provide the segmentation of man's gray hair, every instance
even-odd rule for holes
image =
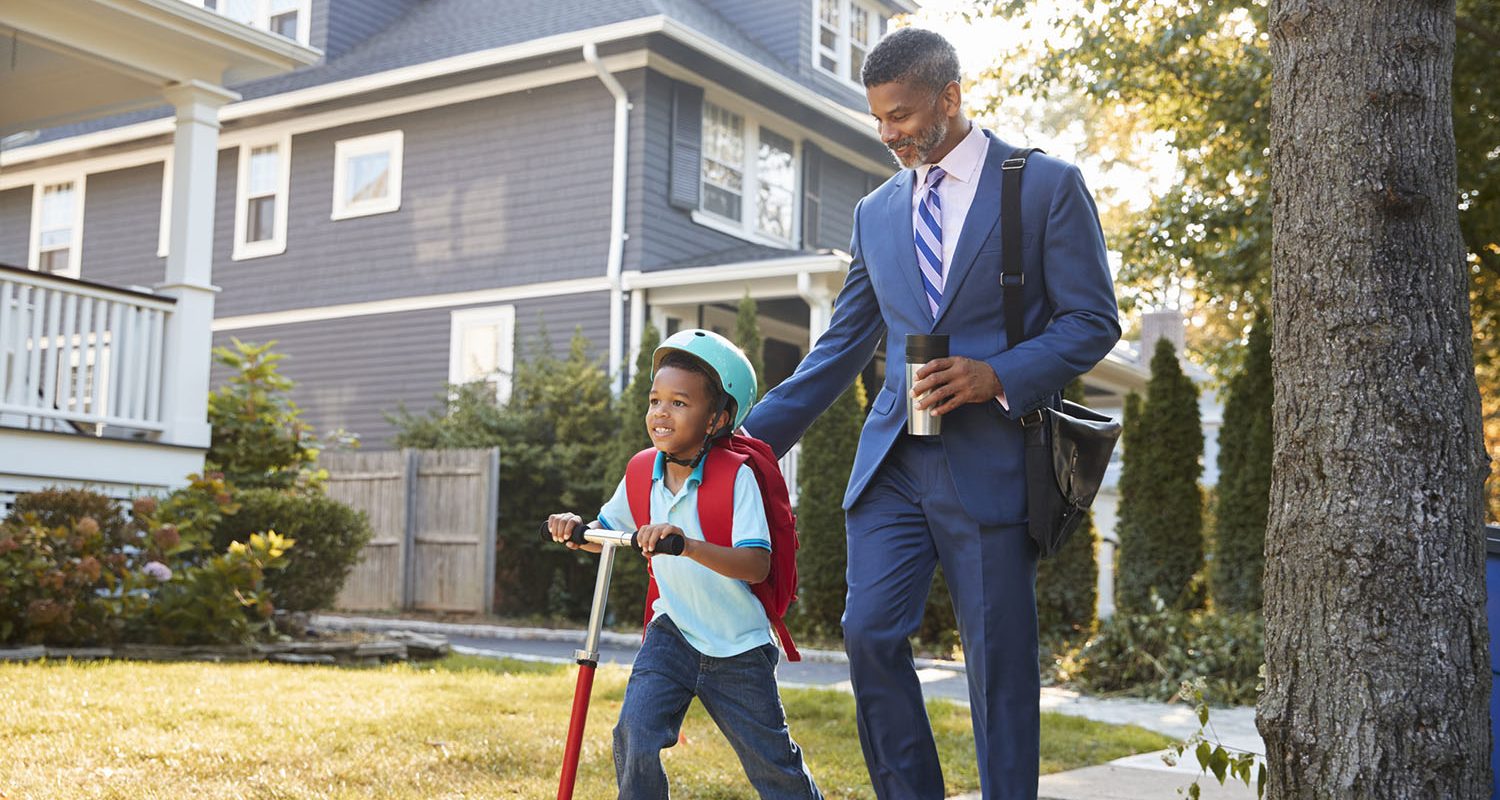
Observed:
[[[942,90],[948,83],[960,80],[961,75],[957,53],[953,46],[938,33],[918,28],[902,28],[883,37],[866,57],[861,72],[862,82],[867,88],[895,81],[900,81],[926,88],[935,93]]]

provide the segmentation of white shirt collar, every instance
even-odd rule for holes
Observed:
[[[967,184],[974,181],[983,162],[988,146],[987,139],[980,126],[971,121],[969,133],[948,153],[937,164],[952,178]],[[915,186],[920,187],[924,185],[932,164],[924,164],[915,169]]]

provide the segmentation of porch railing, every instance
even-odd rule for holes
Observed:
[[[150,433],[163,432],[162,397],[164,334],[175,305],[172,299],[26,270],[0,266],[0,426],[63,429],[100,434],[106,425]]]
[[[780,460],[779,464],[787,485],[791,503],[795,509],[798,499],[798,473],[800,458],[800,443],[794,445]]]

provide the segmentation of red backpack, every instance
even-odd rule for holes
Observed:
[[[732,546],[734,485],[740,465],[749,463],[761,492],[771,539],[771,566],[767,579],[750,587],[761,602],[789,661],[800,661],[800,655],[783,620],[797,590],[796,552],[799,542],[787,487],[778,462],[769,446],[760,440],[740,435],[716,440],[707,454],[703,477],[697,493],[697,511],[706,542],[727,547]],[[649,447],[632,458],[626,473],[626,493],[637,528],[650,524],[650,492],[657,450]],[[644,622],[649,625],[653,615],[653,604],[660,594],[650,567]]]

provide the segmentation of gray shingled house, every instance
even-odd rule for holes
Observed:
[[[545,325],[560,348],[576,325],[622,383],[647,319],[666,332],[690,325],[729,330],[736,302],[747,292],[759,301],[767,376],[773,384],[788,375],[825,327],[847,266],[854,203],[893,172],[856,79],[864,54],[912,0],[18,0],[0,10],[0,34],[8,16],[58,16],[67,7],[134,5],[222,38],[237,28],[260,47],[279,39],[301,60],[276,70],[224,72],[226,86],[236,94],[217,101],[218,136],[198,139],[199,165],[217,157],[215,185],[174,180],[184,105],[170,85],[146,99],[118,90],[113,78],[94,82],[99,94],[87,121],[16,128],[0,101],[0,506],[8,492],[57,478],[96,482],[98,474],[29,469],[38,454],[85,437],[196,455],[200,465],[207,428],[174,351],[151,337],[194,341],[181,304],[173,310],[173,275],[185,270],[218,288],[209,304],[213,342],[277,340],[306,418],[322,433],[339,427],[360,434],[367,449],[387,448],[392,431],[383,415],[403,402],[413,410],[433,404],[445,382],[487,381],[502,401],[518,346]],[[62,297],[99,295],[139,311],[134,338],[102,329],[72,338],[26,332],[28,283],[60,287]],[[1140,390],[1148,376],[1141,359],[1125,342],[1085,377],[1090,404],[1118,410],[1127,391]],[[49,105],[48,85],[29,80],[26,37],[0,77],[8,107]],[[76,383],[71,406],[49,395],[27,405],[5,405],[39,385],[24,367],[69,356],[56,387]],[[120,419],[108,402],[110,391],[137,400],[136,411],[189,410],[184,423]],[[134,468],[135,484],[162,485],[181,478],[181,458],[159,461],[158,476]],[[99,459],[54,460],[115,465],[106,471],[122,494],[121,464],[147,463],[121,451]],[[1112,479],[1096,502],[1096,521],[1108,540],[1116,501]],[[125,373],[86,403],[100,368]],[[1182,334],[1180,317],[1143,338]],[[77,95],[82,77],[71,62],[53,71],[71,78]],[[174,212],[173,197],[207,198]],[[131,360],[123,346],[136,341],[146,354]],[[202,286],[174,302],[203,302]],[[173,242],[199,248],[173,258]],[[867,382],[885,368],[878,353]]]
[[[503,399],[516,346],[545,324],[557,340],[579,325],[614,371],[628,361],[648,315],[665,331],[681,326],[730,327],[734,303],[748,291],[761,305],[769,379],[785,377],[821,331],[845,273],[853,205],[894,169],[868,117],[857,75],[864,54],[906,2],[858,0],[174,0],[194,3],[322,51],[321,61],[286,74],[228,86],[243,98],[222,107],[213,237],[214,341],[276,339],[306,418],[321,431],[342,427],[361,435],[367,448],[386,447],[392,431],[382,415],[402,402],[415,409],[430,405],[445,381],[490,380]],[[0,156],[0,262],[121,286],[150,286],[162,274],[172,175],[171,108],[157,108],[46,130]]]

